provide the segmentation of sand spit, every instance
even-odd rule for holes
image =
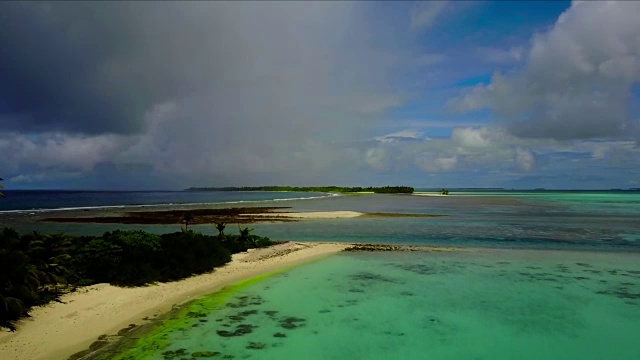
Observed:
[[[267,248],[252,250],[246,253],[234,255],[232,262],[210,273],[201,275],[170,283],[162,283],[145,287],[125,288],[103,284],[93,285],[65,295],[61,299],[63,303],[52,303],[45,306],[33,309],[31,318],[23,320],[18,324],[18,332],[0,332],[0,359],[41,360],[65,359],[78,352],[86,349],[100,337],[113,335],[133,324],[141,325],[177,306],[200,296],[214,292],[226,286],[250,277],[339,252],[346,248],[350,244],[326,243],[307,243],[288,242]]]
[[[351,218],[358,217],[364,215],[364,213],[353,211],[326,211],[324,212],[282,212],[280,213],[276,212],[260,214],[247,214],[246,216],[266,216],[270,218],[279,217],[287,218],[306,219],[330,219],[347,218]],[[245,213],[240,215],[245,217]]]
[[[419,192],[415,192],[411,195],[419,196],[436,197],[446,197],[451,195],[445,195],[438,193],[427,193]]]

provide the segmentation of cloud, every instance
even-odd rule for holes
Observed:
[[[567,170],[582,174],[597,170],[612,179],[621,174],[632,179],[640,157],[636,143],[630,136],[640,136],[637,121],[629,117],[630,90],[638,81],[637,25],[632,21],[636,4],[575,3],[549,31],[534,36],[529,46],[481,48],[482,66],[507,66],[515,70],[495,73],[490,84],[473,87],[450,105],[461,112],[490,109],[500,121],[487,126],[485,114],[441,120],[437,106],[454,91],[449,85],[469,70],[466,57],[439,45],[425,46],[423,32],[470,3],[423,2],[413,7],[396,7],[398,16],[376,16],[387,6],[372,2],[263,3],[259,2],[67,2],[0,2],[0,33],[10,36],[0,36],[0,152],[0,167],[8,185],[51,186],[123,188],[129,187],[178,188],[187,186],[285,184],[365,184],[377,181],[414,182],[433,174],[461,182],[482,178],[481,184],[521,178],[562,177]],[[608,25],[594,28],[591,21]],[[407,15],[411,15],[411,27],[407,29]]]
[[[458,160],[457,156],[444,157],[434,158],[430,158],[424,154],[415,160],[417,165],[421,170],[428,172],[436,172],[449,171],[455,168],[457,164]]]
[[[631,140],[559,140],[515,137],[503,128],[493,126],[467,127],[453,128],[451,137],[427,138],[411,129],[398,133],[412,136],[394,137],[392,142],[387,135],[367,142],[366,152],[370,157],[367,165],[378,173],[401,174],[409,179],[414,179],[416,186],[437,187],[447,183],[449,187],[461,186],[509,187],[528,188],[542,187],[553,188],[602,188],[629,187],[640,174],[640,148]]]
[[[480,47],[476,49],[479,56],[485,61],[492,63],[499,63],[497,64],[518,62],[523,59],[524,53],[524,48],[521,46],[513,46],[508,48],[486,47]]]
[[[79,172],[61,172],[53,173],[39,172],[41,173],[29,174],[21,174],[12,177],[8,179],[8,183],[15,184],[34,184],[40,183],[44,181],[61,180],[67,181],[80,178],[83,174]]]
[[[379,172],[384,172],[389,170],[391,160],[387,149],[380,147],[375,147],[367,150],[364,155],[364,159],[366,164],[373,170]]]
[[[28,166],[37,167],[41,169],[52,169],[82,171],[90,171],[99,163],[110,159],[134,141],[130,138],[112,134],[98,135],[71,135],[60,133],[46,133],[35,136],[15,133],[0,133],[0,153],[12,155],[0,160],[0,164],[3,169],[11,169],[18,170],[22,167]]]
[[[416,130],[412,129],[406,129],[400,131],[389,134],[382,136],[376,137],[375,140],[382,142],[407,141],[417,140],[421,137],[422,133]]]
[[[535,158],[530,148],[536,146],[535,141],[522,140],[512,136],[504,130],[499,128],[479,127],[461,127],[453,129],[450,137],[430,138],[424,138],[424,134],[412,129],[408,129],[384,136],[376,138],[368,144],[366,152],[366,163],[372,169],[378,172],[403,171],[413,168],[432,173],[458,171],[481,170],[486,171],[497,170],[519,172],[527,172],[533,170],[535,166]]]
[[[466,91],[464,95],[451,101],[450,105],[453,110],[464,112],[489,109],[501,120],[510,133],[523,138],[546,138],[562,140],[598,138],[617,138],[627,136],[637,130],[638,122],[631,118],[628,110],[632,95],[632,86],[640,80],[640,47],[637,37],[640,32],[640,23],[636,20],[640,12],[640,2],[581,2],[575,3],[561,15],[553,27],[546,32],[535,35],[528,50],[523,68],[507,74],[495,73],[490,84],[476,86]]]
[[[448,58],[445,54],[433,53],[429,53],[418,56],[414,61],[418,66],[422,66],[427,67],[434,65],[441,64],[447,60]]]
[[[452,142],[456,143],[459,147],[466,149],[482,149],[487,147],[491,144],[491,140],[489,139],[490,133],[492,130],[485,127],[478,128],[457,128],[453,129],[451,137]]]
[[[411,29],[415,31],[432,26],[447,7],[447,1],[421,1],[414,6],[411,12]]]
[[[70,2],[0,3],[0,33],[12,35],[0,37],[3,54],[0,59],[0,113],[2,149],[14,154],[12,172],[31,167],[94,171],[98,165],[108,163],[118,167],[144,167],[156,172],[158,181],[169,175],[183,179],[185,184],[257,184],[267,180],[285,183],[317,181],[319,175],[331,178],[329,169],[351,175],[359,169],[350,162],[363,156],[349,144],[370,137],[375,126],[387,110],[404,103],[404,95],[393,87],[401,62],[390,61],[386,52],[393,44],[369,37],[372,21],[361,14],[366,3],[317,2],[312,3],[162,2]]]
[[[517,148],[515,156],[515,162],[518,168],[523,171],[528,172],[532,170],[534,166],[535,162],[535,158],[531,151],[524,149]]]

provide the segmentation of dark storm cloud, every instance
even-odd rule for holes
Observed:
[[[328,84],[326,80],[347,83],[361,76],[336,68],[336,62],[358,62],[360,53],[335,53],[345,49],[350,23],[350,5],[314,4],[234,4],[218,2],[177,2],[135,3],[122,2],[14,3],[0,4],[0,39],[2,78],[0,84],[1,113],[8,129],[77,131],[87,133],[115,132],[120,133],[139,132],[143,127],[143,116],[154,104],[206,94],[211,95],[247,88],[256,88],[266,92],[312,76],[314,81],[303,85],[310,87],[328,87],[339,83]],[[330,79],[330,70],[344,77]],[[236,99],[234,105],[244,105],[242,99]]]
[[[231,2],[35,2],[0,4],[0,121],[5,134],[0,137],[0,148],[10,149],[21,164],[38,164],[43,167],[88,171],[97,164],[109,162],[122,166],[153,164],[154,169],[204,182],[217,178],[233,181],[253,176],[252,182],[260,182],[259,174],[278,174],[277,178],[309,178],[332,169],[357,170],[348,164],[359,157],[350,148],[335,145],[367,137],[373,123],[388,108],[402,104],[402,94],[391,91],[394,61],[389,59],[387,46],[374,38],[376,33],[358,9],[367,4],[328,2],[303,3]]]
[[[133,6],[122,3],[66,3],[62,4],[5,2],[0,5],[0,70],[0,112],[5,130],[19,129],[28,131],[59,130],[96,133],[109,131],[127,133],[140,130],[142,116],[156,95],[155,90],[140,93],[130,86],[137,83],[135,79],[146,75],[116,68],[121,56],[135,45],[135,38],[140,35],[131,28]],[[124,83],[118,81],[117,76],[126,79]]]

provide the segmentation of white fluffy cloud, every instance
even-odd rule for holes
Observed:
[[[594,1],[590,2],[574,2],[571,7],[562,14],[551,30],[534,36],[527,54],[524,68],[507,74],[495,73],[489,85],[478,85],[450,103],[453,109],[463,112],[489,108],[504,122],[504,126],[513,134],[524,138],[579,139],[624,137],[635,131],[639,123],[630,117],[628,109],[632,96],[632,85],[640,81],[640,3],[632,1],[624,2]]]
[[[432,158],[427,155],[423,153],[417,157],[415,161],[418,167],[422,170],[428,172],[436,172],[449,171],[455,168],[457,164],[458,160],[458,156],[442,157]]]
[[[481,169],[487,170],[498,168],[529,172],[535,167],[535,157],[529,149],[535,142],[521,140],[509,134],[500,128],[478,127],[461,127],[453,129],[451,136],[447,138],[429,138],[419,137],[421,133],[411,130],[406,130],[376,138],[366,151],[366,163],[376,171],[394,171],[414,167],[426,172],[445,172],[458,170]]]

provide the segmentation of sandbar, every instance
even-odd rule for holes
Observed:
[[[311,219],[330,219],[347,218],[351,218],[358,217],[364,215],[364,213],[353,211],[325,211],[323,212],[275,212],[259,214],[249,214],[246,216],[267,216],[271,218],[283,217],[284,218]],[[242,213],[241,216],[245,216]]]
[[[419,196],[436,197],[442,197],[451,196],[438,193],[431,193],[419,192],[415,192],[411,195]]]
[[[130,324],[141,325],[179,305],[203,295],[215,292],[226,286],[257,275],[336,253],[345,249],[350,244],[310,242],[301,243],[288,242],[261,249],[253,249],[248,252],[234,255],[231,262],[209,273],[191,277],[180,281],[156,284],[144,287],[125,288],[104,284],[93,285],[62,296],[61,301],[35,308],[31,312],[31,318],[21,320],[17,325],[18,330],[14,333],[6,331],[0,333],[0,359],[41,360],[60,360],[86,349],[102,334],[113,335]]]

